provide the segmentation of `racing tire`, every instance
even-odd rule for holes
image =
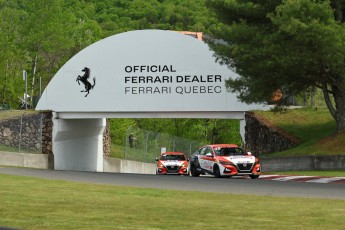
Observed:
[[[190,176],[195,177],[199,177],[200,175],[199,171],[198,173],[196,168],[192,163],[190,166],[190,174],[189,172]]]
[[[221,176],[219,167],[216,163],[213,168],[213,173],[214,177],[218,178],[222,177]]]
[[[250,175],[250,178],[253,179],[258,179],[260,175]]]

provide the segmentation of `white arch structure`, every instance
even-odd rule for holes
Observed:
[[[55,169],[62,170],[95,171],[103,171],[103,133],[105,126],[105,118],[213,118],[236,119],[241,120],[241,134],[244,135],[244,115],[246,111],[254,109],[266,109],[263,105],[249,105],[239,102],[235,94],[227,92],[225,85],[226,79],[239,77],[236,73],[216,62],[212,52],[207,44],[190,36],[171,31],[153,30],[140,30],[118,34],[99,41],[87,47],[73,57],[59,70],[45,89],[35,110],[53,111],[53,148]],[[91,71],[83,71],[85,67]]]

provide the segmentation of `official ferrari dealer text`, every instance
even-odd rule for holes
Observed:
[[[187,75],[177,74],[177,72],[172,65],[142,65],[140,66],[125,66],[125,72],[133,75],[127,75],[124,77],[125,89],[125,94],[174,94],[174,93],[183,95],[186,94],[205,94],[222,93],[222,76],[217,74],[199,75]],[[151,75],[150,73],[155,73]]]

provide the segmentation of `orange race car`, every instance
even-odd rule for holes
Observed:
[[[180,152],[166,152],[161,154],[160,158],[156,158],[157,164],[156,173],[157,175],[166,174],[171,174],[188,175],[188,159],[184,153]]]
[[[259,159],[250,153],[245,151],[237,145],[233,144],[216,144],[212,145],[207,145],[201,148],[191,156],[189,163],[189,171],[190,175],[196,177],[202,174],[210,174],[216,177],[229,177],[237,175],[247,175],[251,177],[249,178],[255,179],[259,177],[261,172],[261,168],[260,164]]]

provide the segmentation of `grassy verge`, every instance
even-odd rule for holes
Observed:
[[[345,154],[345,133],[342,133],[335,135],[336,125],[334,120],[327,109],[294,109],[279,113],[280,112],[266,111],[257,111],[256,113],[272,124],[277,126],[283,129],[298,139],[299,143],[296,147],[286,151],[269,154],[265,156],[284,156],[307,155],[324,155]]]
[[[345,216],[345,200],[336,200],[299,198],[292,198],[240,195],[220,194],[183,191],[179,192],[166,190],[123,187],[61,181],[53,181],[35,178],[4,175],[0,175],[0,211],[1,215],[0,226],[5,226],[23,229],[154,229],[315,229],[339,229],[343,224],[343,216]]]
[[[37,150],[35,150],[23,148],[22,147],[19,151],[19,147],[15,147],[3,145],[0,144],[0,151],[10,152],[19,153],[17,152],[24,153],[31,153],[35,154],[35,153],[39,154],[42,153]]]
[[[157,154],[150,152],[143,151],[142,149],[136,148],[128,148],[130,147],[125,148],[125,146],[118,145],[112,144],[111,147],[110,152],[110,156],[115,158],[122,159],[132,160],[150,163],[154,163],[155,162],[155,158],[158,157]]]
[[[0,120],[5,120],[7,119],[20,117],[24,115],[36,114],[40,112],[38,112],[33,110],[0,110]]]
[[[110,149],[110,157],[112,157],[120,159],[124,159],[125,157],[125,147],[120,145],[111,144]]]

